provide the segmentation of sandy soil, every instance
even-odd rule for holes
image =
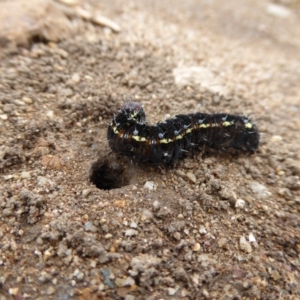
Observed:
[[[88,1],[33,2],[29,7],[15,0],[15,15],[4,8],[8,1],[0,2],[0,13],[10,12],[0,18],[0,172],[0,299],[300,299],[300,134],[300,1],[269,1],[262,0],[206,1]],[[253,155],[211,152],[189,155],[171,167],[155,167],[136,163],[111,153],[106,139],[107,125],[122,104],[130,98],[143,103],[149,122],[153,123],[175,114],[201,111],[210,113],[219,112],[249,115],[261,130],[260,149]]]

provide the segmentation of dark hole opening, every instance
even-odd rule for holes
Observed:
[[[105,190],[109,190],[119,188],[125,186],[129,184],[129,180],[124,168],[118,163],[110,163],[107,161],[97,161],[92,165],[90,179],[91,182],[96,185],[97,188]]]

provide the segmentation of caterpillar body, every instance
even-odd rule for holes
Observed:
[[[141,162],[147,162],[153,164],[170,164],[176,161],[190,151],[206,147],[226,150],[231,148],[246,152],[253,152],[259,147],[259,132],[257,126],[248,118],[244,116],[225,114],[213,114],[197,113],[185,115],[181,114],[175,116],[171,118],[152,125],[146,124],[146,117],[142,105],[136,102],[128,102],[119,110],[119,114],[115,115],[108,127],[107,136],[110,148],[115,152]]]

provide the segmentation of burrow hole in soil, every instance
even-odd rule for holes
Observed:
[[[124,169],[120,164],[116,162],[112,163],[107,160],[99,160],[93,164],[91,168],[90,179],[91,182],[96,185],[97,188],[104,190],[109,190],[119,188],[125,186],[129,184],[129,179],[127,174]]]

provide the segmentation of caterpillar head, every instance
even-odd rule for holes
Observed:
[[[140,124],[144,124],[145,122],[145,114],[143,108],[141,104],[137,102],[126,102],[121,109],[120,113],[124,116],[126,117],[127,121],[136,123]]]

